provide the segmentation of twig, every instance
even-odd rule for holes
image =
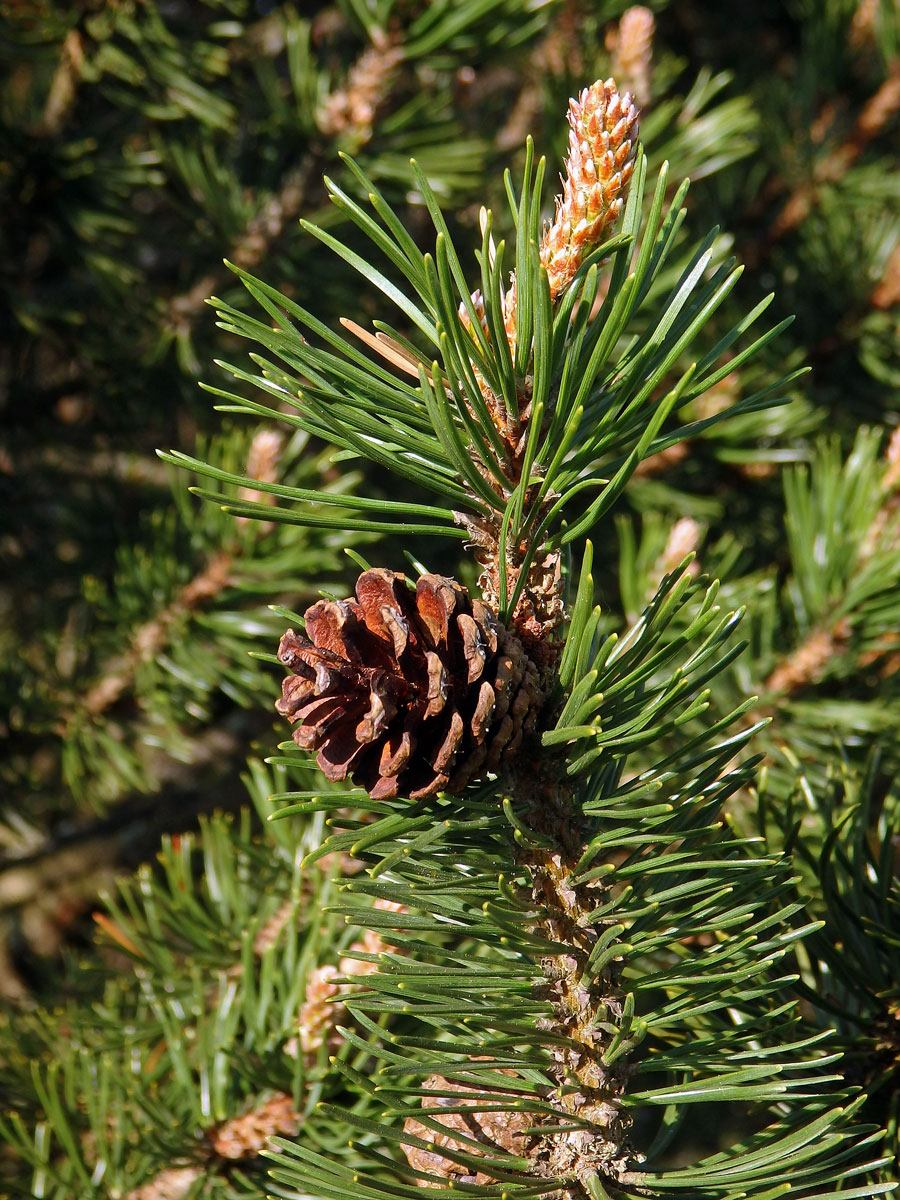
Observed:
[[[84,698],[80,710],[92,717],[97,717],[114,704],[132,684],[136,670],[143,663],[153,660],[164,645],[170,629],[185,614],[205,606],[227,586],[234,559],[232,554],[222,551],[207,562],[202,571],[186,584],[174,600],[156,616],[142,625],[136,632],[127,651],[108,665],[103,677],[93,686]]]
[[[472,68],[463,68],[466,73],[459,81],[465,83],[468,89],[467,104],[474,110],[486,101],[490,93],[508,90],[511,83],[518,82],[519,88],[515,101],[506,105],[508,115],[496,134],[495,145],[498,151],[505,154],[522,147],[528,133],[534,128],[542,109],[542,82],[548,78],[580,78],[588,72],[583,60],[584,35],[581,28],[583,15],[579,0],[565,0],[557,8],[543,35],[529,55],[531,69],[526,69],[518,79],[495,64],[479,73],[477,84]]]
[[[294,1108],[292,1098],[285,1093],[278,1092],[261,1104],[242,1115],[228,1120],[206,1132],[209,1145],[203,1164],[178,1165],[166,1168],[139,1187],[128,1192],[123,1200],[183,1200],[198,1180],[207,1176],[214,1165],[257,1158],[266,1147],[271,1136],[294,1136],[300,1128],[301,1118]]]
[[[86,715],[96,718],[116,703],[133,684],[135,673],[140,665],[155,659],[165,644],[173,626],[185,615],[207,606],[227,587],[236,557],[235,551],[222,550],[206,562],[201,571],[189,581],[163,610],[140,626],[132,637],[128,649],[107,663],[101,677],[87,693],[64,727],[63,732],[76,716]],[[249,449],[247,461],[248,480],[266,483],[276,482],[284,437],[279,431],[262,428],[254,436]],[[273,500],[270,494],[249,486],[241,489],[240,498],[268,503]],[[258,522],[258,532],[263,535],[271,526],[270,522]]]
[[[345,86],[331,95],[319,115],[319,127],[324,133],[331,134],[354,129],[359,146],[371,139],[376,112],[383,100],[395,70],[403,58],[402,49],[392,37],[375,30],[371,42],[349,70]],[[318,153],[309,151],[300,162],[286,173],[277,192],[264,200],[226,257],[247,271],[258,265],[267,255],[288,224],[298,217],[303,208],[311,178],[318,177]],[[206,274],[186,291],[169,301],[169,325],[176,338],[186,336],[205,305],[207,299],[228,276],[223,269]]]
[[[646,458],[639,462],[633,473],[633,478],[648,477],[653,477],[677,465],[688,457],[690,443],[686,441],[675,444]]]
[[[263,205],[249,222],[243,235],[234,246],[231,256],[236,265],[249,269],[259,264],[268,252],[272,244],[283,232],[285,225],[296,218],[302,209],[312,161],[308,157],[300,165],[288,171],[284,177],[278,192],[264,201]]]
[[[689,517],[684,517],[676,521],[670,531],[665,547],[654,565],[651,575],[654,591],[658,581],[675,570],[688,555],[696,552],[702,535],[702,528],[697,521]],[[692,578],[699,574],[700,566],[695,557],[685,569]]]
[[[276,1092],[271,1097],[243,1113],[205,1131],[207,1147],[203,1163],[168,1167],[127,1195],[123,1200],[176,1200],[186,1194],[193,1183],[209,1174],[214,1167],[258,1157],[272,1136],[294,1136],[300,1128],[301,1116],[296,1110],[291,1096],[283,1092]],[[289,897],[257,933],[253,947],[255,958],[260,958],[274,947],[279,936],[297,911],[296,901]],[[125,933],[95,914],[95,918],[113,939],[124,945],[130,940]],[[239,960],[227,973],[230,979],[243,975],[244,965]],[[136,953],[132,943],[131,953]]]
[[[254,435],[248,455],[247,466],[247,477],[259,483],[277,483],[279,461],[284,445],[284,435],[278,430],[263,428]],[[276,498],[269,492],[252,487],[242,487],[239,494],[241,500],[273,506]],[[258,528],[260,533],[270,531],[274,526],[274,522],[260,522]],[[246,525],[252,518],[238,516],[237,521],[240,526]]]
[[[311,972],[307,984],[305,998],[297,1019],[298,1036],[285,1044],[285,1052],[294,1056],[301,1052],[308,1058],[314,1058],[321,1047],[326,1044],[334,1050],[340,1046],[340,1037],[335,1027],[346,1018],[346,1009],[341,999],[352,991],[353,985],[345,981],[347,976],[361,978],[378,970],[374,962],[352,958],[353,953],[382,954],[388,947],[377,930],[366,930],[361,940],[354,942],[346,956],[342,958],[338,966],[324,965]],[[403,912],[404,906],[377,898],[373,907],[384,911]]]
[[[58,135],[73,112],[78,89],[83,79],[83,70],[86,59],[85,42],[82,33],[76,28],[71,28],[66,35],[61,46],[59,61],[51,81],[40,120],[31,132],[36,137],[49,137]],[[274,14],[270,14],[247,28],[242,37],[233,39],[227,49],[230,61],[236,64],[249,57],[251,50],[267,57],[275,57],[284,51],[285,41],[283,22]]]
[[[36,137],[51,137],[59,133],[74,105],[78,85],[81,80],[85,58],[83,41],[79,31],[73,28],[67,33],[62,45],[59,62],[53,76],[41,118],[33,132]]]
[[[126,1196],[124,1200],[175,1200],[187,1194],[189,1187],[217,1166],[258,1157],[272,1136],[294,1136],[298,1131],[302,1120],[290,1095],[277,1091],[273,1096],[239,1116],[232,1118],[205,1132],[209,1149],[202,1164],[167,1168]],[[298,1019],[298,1037],[285,1045],[286,1053],[314,1054],[326,1040],[334,1040],[334,1024],[347,1016],[343,1005],[333,1003],[336,997],[346,994],[353,985],[335,981],[340,975],[362,977],[377,969],[374,963],[344,957],[339,967],[326,966],[313,971],[307,983],[306,997]],[[253,951],[257,957],[269,951],[297,909],[294,900],[287,900],[257,934]],[[350,952],[377,954],[387,948],[378,931],[367,930],[361,940],[352,945]],[[402,906],[378,900],[375,907],[399,912]],[[241,976],[244,967],[237,962],[228,976]]]
[[[887,309],[900,304],[900,242],[898,242],[889,259],[883,277],[871,294],[870,301],[872,307],[878,309]]]
[[[257,1157],[266,1146],[269,1138],[276,1136],[292,1136],[298,1132],[301,1120],[289,1095],[279,1092],[261,1105],[238,1117],[232,1118],[221,1125],[211,1134],[212,1148],[217,1156],[226,1160],[244,1160]]]
[[[860,0],[851,21],[849,32],[849,43],[853,49],[859,51],[867,48],[874,42],[879,5],[879,0]]]
[[[850,625],[845,617],[832,624],[826,623],[815,628],[771,673],[765,683],[766,692],[773,695],[791,695],[820,680],[828,663],[842,648],[850,633]]]
[[[123,1200],[184,1200],[190,1191],[192,1186],[203,1174],[202,1168],[195,1165],[181,1165],[168,1168],[140,1187],[127,1193]]]

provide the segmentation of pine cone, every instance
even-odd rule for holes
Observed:
[[[375,568],[362,574],[356,584],[357,600],[319,601],[305,612],[306,636],[289,629],[280,642],[278,658],[292,673],[283,681],[283,697],[275,707],[292,722],[301,722],[292,735],[301,748],[317,751],[317,763],[329,780],[350,778],[377,799],[404,794],[415,800],[442,791],[460,791],[481,772],[493,771],[518,748],[524,735],[532,729],[542,699],[537,670],[517,637],[504,628],[490,609],[449,578],[429,574],[420,577],[413,592],[403,575]]]

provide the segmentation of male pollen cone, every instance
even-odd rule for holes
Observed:
[[[306,635],[289,630],[281,639],[277,658],[291,673],[283,680],[283,696],[275,707],[296,726],[292,737],[301,748],[317,752],[317,763],[329,780],[352,779],[377,800],[403,794],[415,800],[442,791],[459,791],[480,773],[494,770],[515,751],[532,727],[543,698],[536,669],[518,638],[503,627],[493,612],[454,581],[431,573],[420,577],[413,591],[404,576],[381,568],[365,571],[356,583],[356,599],[316,602],[305,614]]]

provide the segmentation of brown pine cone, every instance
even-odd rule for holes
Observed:
[[[413,592],[403,575],[375,568],[363,573],[356,583],[356,600],[318,601],[305,613],[306,635],[289,630],[281,640],[277,657],[292,673],[283,680],[283,698],[275,704],[280,713],[299,725],[292,734],[299,747],[317,751],[317,763],[329,780],[351,778],[375,799],[404,795],[417,799],[443,791],[460,791],[481,772],[493,771],[518,748],[524,735],[531,730],[543,698],[536,670],[518,638],[503,627],[492,611],[453,580],[430,574],[420,577]]]

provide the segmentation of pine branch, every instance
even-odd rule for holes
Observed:
[[[652,65],[655,22],[652,12],[643,5],[630,6],[622,15],[617,29],[610,32],[607,38],[607,47],[612,54],[611,72],[633,96],[637,104],[644,110],[649,106],[652,95]]]
[[[4,1087],[18,1110],[0,1123],[3,1138],[19,1152],[34,1174],[15,1181],[22,1195],[47,1187],[99,1197],[114,1194],[155,1198],[199,1183],[223,1196],[240,1180],[253,1194],[260,1172],[259,1156],[273,1135],[318,1127],[314,1107],[323,1094],[340,1098],[343,1079],[329,1067],[325,1051],[291,1058],[318,960],[335,953],[354,978],[370,968],[357,957],[379,946],[369,935],[356,943],[322,912],[336,862],[302,871],[297,863],[304,851],[319,844],[321,819],[281,826],[267,847],[260,847],[246,811],[235,824],[219,815],[202,823],[200,835],[166,838],[155,870],[143,868],[137,880],[124,883],[96,917],[115,970],[99,998],[86,988],[85,1008],[65,1016],[23,1015],[14,1033],[2,1025]],[[272,810],[265,795],[284,780],[254,764],[248,782],[261,816]],[[66,1050],[43,1071],[45,1052],[60,1035],[57,1019],[68,1028]],[[69,1110],[66,1096],[78,1096],[77,1110]],[[346,1046],[336,1051],[341,1062],[350,1054]]]
[[[353,819],[318,852],[348,850],[372,865],[348,890],[399,903],[391,945],[366,989],[345,1002],[360,1024],[376,1033],[375,1017],[417,1016],[420,1033],[391,1033],[374,1080],[346,1069],[361,1094],[393,1093],[380,1122],[344,1117],[350,1127],[379,1136],[387,1154],[371,1153],[385,1169],[401,1148],[411,1171],[365,1188],[370,1196],[407,1195],[406,1177],[422,1186],[467,1185],[483,1194],[616,1195],[639,1187],[659,1196],[680,1183],[677,1171],[644,1170],[629,1138],[625,1108],[740,1097],[771,1110],[774,1122],[752,1141],[692,1167],[689,1184],[703,1196],[727,1196],[720,1169],[746,1194],[772,1195],[772,1166],[791,1144],[791,1187],[809,1197],[850,1174],[879,1171],[884,1159],[848,1164],[872,1139],[839,1131],[854,1110],[829,1089],[833,1056],[783,1021],[791,1003],[755,1004],[787,984],[774,967],[801,931],[785,936],[784,923],[796,909],[774,905],[761,922],[740,886],[673,892],[698,904],[665,919],[646,893],[636,897],[647,845],[688,872],[716,861],[720,804],[750,780],[750,769],[727,767],[747,739],[746,702],[691,736],[710,699],[703,685],[724,671],[741,647],[725,648],[738,616],[718,611],[712,586],[689,615],[690,574],[671,574],[621,643],[599,637],[588,551],[561,653],[539,660],[539,690],[557,675],[555,704],[531,691],[520,709],[537,708],[542,753],[525,737],[515,757],[493,756],[485,719],[504,693],[490,672],[504,633],[487,619],[494,607],[532,655],[547,647],[554,625],[518,612],[524,564],[507,575],[506,553],[530,504],[542,535],[550,522],[538,506],[544,493],[561,490],[563,445],[583,476],[598,469],[596,450],[580,459],[577,416],[554,440],[554,409],[566,411],[565,375],[590,327],[597,267],[577,291],[578,274],[601,234],[585,233],[585,248],[571,234],[595,221],[588,176],[598,132],[580,132],[591,104],[620,131],[632,126],[610,82],[572,104],[573,150],[553,225],[539,243],[531,216],[543,171],[527,158],[521,198],[508,188],[517,224],[516,271],[508,291],[497,280],[504,248],[493,245],[490,214],[482,215],[481,290],[468,294],[442,215],[423,188],[438,238],[434,261],[415,250],[377,194],[369,192],[381,225],[356,208],[356,219],[407,278],[420,300],[412,300],[331,238],[329,244],[379,285],[442,353],[445,371],[419,363],[419,388],[384,393],[409,423],[397,439],[412,449],[425,426],[420,394],[437,436],[430,458],[462,474],[472,501],[486,505],[469,526],[482,553],[497,553],[498,569],[482,579],[488,613],[448,581],[423,573],[412,594],[403,578],[373,569],[361,575],[354,598],[307,609],[304,635],[286,634],[279,656],[290,671],[279,708],[297,724],[295,739],[334,781],[351,776],[378,804],[379,817],[364,829]],[[305,387],[268,361],[264,381],[299,396],[298,419],[331,420],[328,434],[371,456],[374,431],[332,367],[291,330],[289,347],[264,335],[281,360],[305,363]],[[275,1180],[344,1200],[360,1179],[302,1145],[284,1144]],[[644,345],[652,348],[697,329],[681,311],[706,261],[701,251],[689,259]],[[666,247],[677,227],[662,221],[663,176],[631,283],[635,293],[652,290],[641,270],[653,245]],[[709,380],[693,389],[693,365],[670,394],[672,409],[735,370],[709,369],[733,333],[700,363]],[[622,256],[594,323],[602,330],[629,298]],[[683,989],[693,1016],[698,1003],[710,1022],[691,1051],[676,1031]],[[623,455],[622,482],[652,446],[667,409],[659,403],[630,459]],[[554,336],[567,356],[558,393],[540,384]],[[310,315],[248,280],[261,304],[313,325]],[[325,379],[345,421],[358,421],[357,441],[315,401]],[[385,327],[392,364],[405,371],[416,351]],[[550,326],[548,307],[562,301],[566,322],[576,310],[574,342]],[[775,861],[756,863],[776,897],[789,884]],[[474,789],[472,767],[452,775],[447,764],[485,765],[499,778]],[[724,268],[697,309],[708,317],[728,283]],[[727,839],[720,844],[731,869],[749,870],[753,862]],[[461,668],[488,705],[466,712]],[[616,382],[646,365],[636,340]],[[482,464],[481,480],[466,472],[462,441]],[[659,1043],[638,1068],[633,1052],[648,1036]],[[798,1099],[784,1124],[774,1108],[794,1090]],[[524,1062],[533,1072],[531,1095],[518,1104]],[[444,797],[440,823],[430,828],[429,809],[438,790]],[[455,651],[451,619],[474,627]],[[458,405],[456,427],[442,413],[442,391]],[[491,490],[507,501],[502,521],[493,524]],[[639,189],[623,220],[630,237],[640,202]],[[661,352],[648,391],[674,362]],[[699,971],[693,948],[715,929]],[[720,1055],[730,1046],[741,1065],[728,1072]],[[259,338],[263,328],[240,322],[234,331]],[[654,762],[624,766],[652,745]],[[535,376],[523,393],[519,377],[534,361]],[[812,1159],[795,1151],[816,1141],[822,1151]],[[452,912],[455,946],[440,936]],[[658,1013],[648,998],[658,991],[669,998]],[[744,1056],[769,1045],[757,1067]],[[311,811],[299,797],[284,813]],[[537,352],[542,325],[549,330],[546,351]],[[439,1039],[427,1033],[439,1013]],[[503,445],[492,450],[492,425]],[[760,991],[749,981],[768,974]]]
[[[744,310],[727,232],[703,235],[708,214],[760,193],[759,162],[726,170],[758,144],[775,157],[799,131],[783,91],[852,70],[872,79],[897,53],[884,12],[837,10],[784,19],[798,39],[779,59],[784,88],[757,64],[781,44],[759,37],[749,95],[733,94],[716,47],[730,18],[703,13],[703,66],[684,95],[675,91],[684,68],[666,48],[677,18],[681,52],[696,54],[695,10],[629,9],[615,26],[569,3],[542,44],[544,87],[569,87],[561,45],[590,61],[603,42],[649,100],[643,135],[681,171],[716,176],[687,211],[684,186],[637,151],[634,109],[610,79],[576,95],[562,197],[546,221],[542,164],[528,144],[517,184],[482,209],[473,261],[464,253],[475,211],[448,221],[442,203],[460,184],[461,145],[433,150],[432,81],[485,45],[494,58],[518,20],[536,30],[543,6],[472,2],[411,10],[350,0],[338,16],[377,51],[352,58],[322,23],[291,45],[285,88],[259,64],[272,121],[296,102],[311,126],[334,119],[365,152],[328,185],[335,211],[305,224],[333,259],[323,296],[267,283],[284,213],[279,202],[262,223],[215,147],[169,149],[222,245],[239,245],[238,280],[263,312],[251,316],[234,290],[219,303],[224,335],[254,345],[233,392],[211,388],[225,412],[273,419],[335,445],[324,481],[282,473],[279,438],[259,434],[252,480],[237,457],[165,455],[201,478],[195,543],[198,579],[220,553],[250,595],[279,593],[299,611],[255,618],[287,668],[278,708],[294,735],[252,783],[265,834],[211,820],[198,839],[174,840],[100,915],[117,971],[99,1002],[88,977],[65,1014],[28,1014],[14,1035],[0,1027],[0,1077],[13,1101],[0,1133],[28,1170],[20,1191],[48,1196],[299,1195],[325,1200],[409,1200],[423,1189],[499,1198],[762,1200],[851,1200],[895,1191],[897,1026],[896,774],[897,440],[871,429],[844,443],[865,394],[882,403],[892,380],[890,274],[896,231],[875,104],[859,120],[849,166],[826,146],[805,219],[768,260],[791,292],[789,248],[799,246],[796,295],[810,294],[790,345],[782,319],[756,334],[768,300]],[[214,693],[244,635],[248,609],[223,592],[194,598],[189,574],[171,578],[147,613],[118,582],[119,630],[126,682],[156,721]],[[518,115],[496,100],[514,88],[497,64],[458,78],[507,138],[536,103],[537,81],[521,89]],[[350,588],[309,594],[331,552],[372,531],[388,535]],[[194,635],[163,673],[135,656],[140,644],[180,647],[182,628]],[[797,398],[806,340],[830,370]],[[856,402],[816,446],[807,438],[825,422],[830,393]],[[420,121],[427,154],[412,177],[402,167]],[[339,86],[307,66],[331,45]],[[391,206],[395,188],[420,200],[419,217]],[[361,301],[339,282],[344,272],[380,295]],[[227,686],[246,697],[257,685],[228,666]],[[361,495],[338,482],[345,465],[360,466]],[[798,186],[781,165],[770,198]],[[640,534],[620,510],[629,502],[641,516]],[[78,624],[69,616],[65,645],[78,647]],[[298,537],[318,547],[297,565]],[[424,97],[400,99],[414,77]],[[609,516],[617,508],[619,568]]]
[[[392,36],[376,27],[370,27],[369,34],[371,43],[350,67],[344,85],[330,93],[317,116],[319,127],[326,135],[343,134],[355,152],[371,140],[375,115],[389,88],[391,77],[404,57],[403,49],[396,35]]]
[[[841,568],[842,580],[832,575],[832,583],[814,597],[807,591],[806,620],[815,619],[817,623],[788,657],[773,670],[766,690],[795,692],[819,681],[829,666],[841,670],[835,661],[848,652],[870,663],[873,650],[867,648],[861,655],[857,639],[851,640],[855,626],[865,619],[864,605],[885,590],[890,591],[895,572],[900,569],[900,532],[897,528],[900,440],[895,432],[887,445],[883,459],[875,469],[875,479],[867,482],[865,499],[860,495],[857,512],[848,512],[843,553],[847,555]],[[853,490],[862,479],[860,473],[874,467],[874,439],[863,430],[845,470],[844,494],[850,504]],[[788,519],[796,527],[801,521],[805,527],[802,537],[809,536],[809,510],[801,514],[802,501],[796,493],[788,492],[789,500],[793,499]],[[818,468],[830,475],[835,466],[826,464],[829,451],[822,446]],[[834,486],[833,473],[828,483],[821,477],[816,485],[823,500],[825,490]],[[833,543],[832,573],[837,566],[838,545]],[[796,556],[797,568],[803,570],[802,559]]]
[[[896,953],[900,900],[895,873],[897,812],[896,781],[889,785],[884,799],[875,796],[874,759],[862,775],[849,770],[827,791],[819,791],[799,771],[795,777],[796,789],[786,805],[772,806],[766,793],[761,794],[760,825],[770,846],[784,845],[795,861],[797,893],[804,905],[799,918],[822,921],[798,960],[801,994],[823,1026],[836,1026],[845,1054],[841,1067],[848,1081],[864,1088],[868,1113],[886,1127],[884,1168],[872,1175],[872,1182],[895,1180],[898,1151],[896,1082],[898,1067]]]

